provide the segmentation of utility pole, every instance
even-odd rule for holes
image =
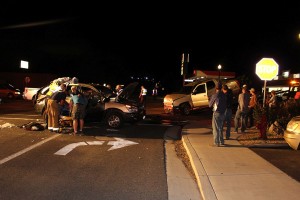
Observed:
[[[181,74],[183,77],[183,85],[185,85],[185,78],[188,71],[189,55],[189,54],[182,53],[184,54],[182,54],[181,69]]]

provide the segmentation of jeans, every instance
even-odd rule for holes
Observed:
[[[223,133],[222,134],[223,125],[224,121],[225,113],[215,112],[213,112],[212,122],[212,126],[213,134],[214,144],[218,145],[219,144],[224,144]]]
[[[225,128],[226,126],[226,139],[229,139],[230,137],[231,126],[232,110],[231,108],[227,108],[225,112],[225,116],[224,119],[225,117],[224,123]]]
[[[235,131],[238,132],[239,121],[241,120],[241,132],[245,132],[246,128],[246,125],[248,114],[249,113],[244,111],[243,113],[242,111],[238,109],[236,112],[234,122],[235,127]]]

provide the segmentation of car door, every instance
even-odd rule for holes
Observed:
[[[207,106],[208,104],[208,98],[207,94],[206,83],[202,83],[197,85],[196,86],[193,90],[192,95],[191,93],[191,97],[193,104],[194,108]]]
[[[82,94],[86,97],[88,102],[86,108],[86,118],[87,120],[96,121],[101,121],[104,113],[104,104],[102,101],[102,97],[99,91],[91,86],[92,87],[85,86],[81,86],[81,90]]]

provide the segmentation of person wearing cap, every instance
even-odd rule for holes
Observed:
[[[214,143],[213,142],[212,146],[224,146],[223,132],[222,134],[222,132],[225,114],[226,106],[227,106],[226,101],[226,97],[224,93],[222,91],[222,86],[221,84],[217,84],[216,87],[216,93],[211,96],[209,103],[209,107],[213,109],[212,124],[213,135],[213,139]]]
[[[88,102],[88,101],[84,94],[81,94],[78,90],[76,86],[72,86],[71,89],[72,94],[70,102],[70,106],[71,114],[73,122],[73,127],[74,131],[73,135],[76,135],[78,131],[78,127],[79,128],[79,132],[82,133],[84,124],[84,118],[86,114],[86,106]],[[79,120],[79,124],[78,122]]]
[[[241,132],[244,133],[246,129],[247,116],[248,116],[249,109],[250,95],[248,91],[247,90],[247,86],[243,86],[242,91],[239,95],[238,98],[238,107],[235,115],[234,122],[234,128],[236,133],[238,133],[239,123],[241,120]]]
[[[226,128],[226,134],[225,136],[226,140],[229,140],[230,138],[231,125],[232,113],[233,95],[233,93],[231,89],[230,90],[226,84],[225,84],[223,85],[222,86],[222,90],[226,97],[226,104],[225,117],[223,127],[225,124]]]
[[[249,123],[249,128],[254,126],[254,120],[253,115],[254,107],[256,106],[257,102],[257,97],[255,91],[255,90],[256,89],[252,88],[251,87],[250,92],[251,95],[250,100],[248,108],[249,106],[249,112],[248,117],[249,121],[250,125]]]

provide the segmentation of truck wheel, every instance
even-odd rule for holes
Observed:
[[[183,115],[190,115],[191,111],[191,109],[190,105],[187,104],[183,104],[181,107],[181,111]]]
[[[108,127],[113,128],[120,128],[123,124],[123,120],[122,116],[119,112],[113,111],[109,112],[108,112],[105,118],[105,122]]]

